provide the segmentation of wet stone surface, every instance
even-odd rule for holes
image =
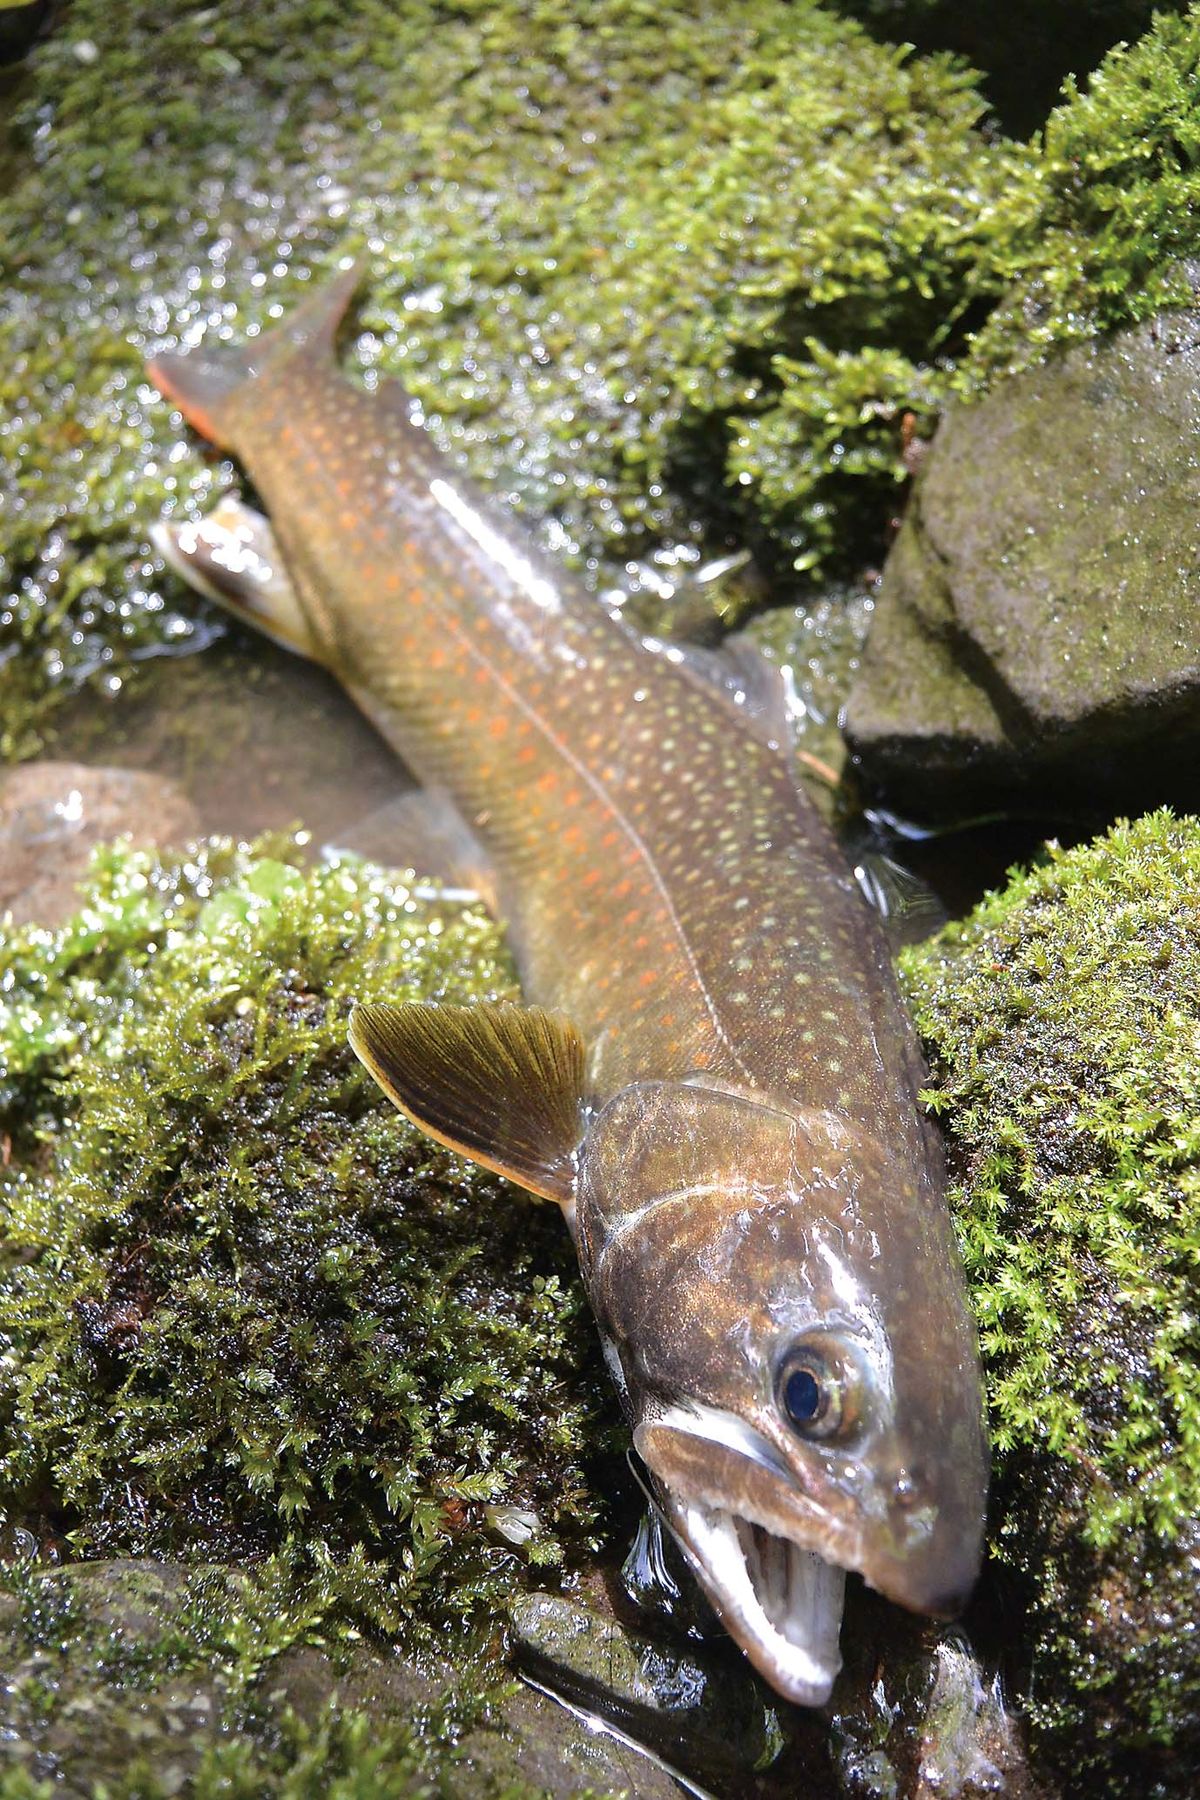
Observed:
[[[60,924],[78,905],[76,885],[85,870],[93,847],[127,834],[135,843],[179,846],[199,833],[197,811],[175,782],[153,773],[45,760],[0,772],[0,919],[6,914],[16,923]]]
[[[947,415],[926,462],[885,572],[873,624],[846,711],[846,732],[866,785],[916,817],[957,817],[988,805],[1069,804],[1091,813],[1193,796],[1200,763],[1200,635],[1200,464],[1193,449],[1200,415],[1200,312],[1174,313],[1060,355],[1043,368],[1000,385],[982,402]]]
[[[198,1595],[205,1587],[224,1596],[235,1588],[236,1577],[224,1571],[141,1561],[121,1561],[58,1571],[42,1579],[33,1600],[0,1592],[0,1781],[17,1767],[54,1784],[54,1793],[85,1800],[105,1781],[120,1782],[133,1758],[146,1755],[166,1793],[187,1792],[199,1766],[234,1725],[266,1738],[288,1711],[312,1719],[331,1704],[366,1712],[380,1724],[427,1715],[454,1693],[457,1678],[450,1666],[428,1659],[419,1663],[362,1644],[335,1656],[311,1647],[291,1650],[269,1664],[251,1694],[238,1693],[222,1657],[186,1658]],[[454,1746],[453,1788],[436,1790],[475,1800],[504,1793],[575,1796],[584,1790],[667,1800],[679,1790],[653,1763],[617,1741],[581,1731],[573,1717],[551,1699],[527,1689],[506,1689],[487,1723],[469,1728]],[[92,1658],[77,1653],[84,1638],[96,1647]]]
[[[597,1711],[675,1763],[701,1771],[746,1774],[771,1767],[785,1745],[776,1706],[746,1666],[717,1651],[650,1639],[567,1597],[545,1593],[523,1596],[510,1612],[514,1653],[519,1667],[569,1700]]]

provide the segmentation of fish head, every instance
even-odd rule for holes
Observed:
[[[911,1610],[949,1617],[967,1600],[980,1562],[987,1468],[977,1347],[967,1308],[960,1259],[941,1191],[937,1158],[918,1129],[902,1156],[832,1114],[786,1111],[700,1079],[628,1087],[593,1119],[579,1157],[577,1224],[581,1261],[608,1355],[665,1518],[727,1628],[774,1687],[802,1704],[823,1704],[840,1664],[837,1643],[846,1570]]]

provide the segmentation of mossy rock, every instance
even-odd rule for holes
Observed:
[[[279,1594],[259,1576],[218,1568],[122,1561],[46,1571],[21,1566],[0,1577],[0,1796],[5,1800],[174,1800],[185,1793],[197,1800],[523,1800],[578,1800],[635,1793],[665,1800],[676,1790],[666,1777],[622,1747],[581,1741],[570,1716],[549,1700],[497,1677],[486,1665],[457,1668],[427,1656],[419,1662],[368,1642],[287,1646],[286,1618],[272,1613]]]
[[[1059,352],[1045,367],[1002,382],[979,403],[949,412],[932,447],[886,569],[861,667],[846,706],[845,729],[862,778],[872,790],[919,817],[948,817],[1012,803],[1089,811],[1190,798],[1200,762],[1200,603],[1193,574],[1200,556],[1200,475],[1189,449],[1200,404],[1200,311],[1159,315],[1153,322]]]
[[[995,1576],[1026,1614],[1025,1639],[1010,1671],[1030,1715],[1036,1746],[1072,1794],[1191,1795],[1200,1758],[1200,1529],[1200,1332],[1196,1300],[1200,1234],[1200,1102],[1196,1050],[1200,1016],[1200,822],[1157,813],[1066,854],[1050,848],[1045,862],[902,960],[906,988],[934,1063],[933,1105],[947,1128],[958,1184],[955,1199],[986,1364],[995,1464],[992,1541]]]
[[[601,1503],[585,1466],[616,1423],[560,1218],[437,1150],[391,1113],[345,1045],[347,1011],[357,997],[462,998],[515,991],[494,926],[478,911],[419,899],[397,879],[352,861],[302,871],[302,848],[288,841],[247,851],[214,842],[173,863],[124,847],[100,854],[81,911],[59,931],[24,926],[7,936],[0,1008],[0,1118],[7,1150],[0,1178],[0,1511],[42,1544],[69,1543],[76,1554],[279,1560],[281,1583],[300,1612],[415,1634],[492,1619],[523,1570],[589,1554]],[[502,1533],[511,1506],[535,1516],[528,1543],[517,1553]]]

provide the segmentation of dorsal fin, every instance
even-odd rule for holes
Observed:
[[[165,353],[147,362],[149,378],[182,412],[191,425],[216,444],[229,447],[225,418],[231,397],[246,383],[260,378],[270,368],[302,352],[320,358],[332,355],[338,326],[363,276],[363,266],[357,263],[328,282],[321,282],[281,322],[244,343],[205,342],[189,353]]]
[[[358,1005],[352,1014],[349,1030],[350,1045],[395,1105],[431,1137],[536,1194],[568,1207],[573,1203],[574,1152],[582,1134],[584,1044],[574,1026],[563,1016],[515,1004],[452,1005],[409,1003]]]

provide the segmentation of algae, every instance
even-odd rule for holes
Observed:
[[[928,1098],[950,1134],[959,1227],[981,1332],[996,1468],[992,1554],[1026,1595],[1029,1661],[1020,1678],[1039,1744],[1085,1792],[1103,1770],[1110,1792],[1145,1792],[1153,1775],[1172,1793],[1198,1753],[1195,1560],[1200,1548],[1200,1333],[1195,1306],[1200,1245],[1200,823],[1160,811],[1066,854],[1049,845],[1045,861],[901,960],[905,983],[938,1083]]]
[[[495,927],[481,912],[419,899],[399,879],[350,860],[302,870],[303,844],[282,839],[247,849],[214,840],[174,863],[122,846],[98,853],[80,911],[58,932],[27,926],[6,936],[0,998],[0,1516],[49,1555],[178,1557],[255,1563],[264,1594],[257,1631],[277,1643],[377,1628],[415,1645],[492,1626],[523,1570],[549,1571],[589,1555],[602,1506],[589,1461],[611,1444],[615,1419],[561,1220],[432,1146],[384,1105],[344,1042],[348,1008],[355,997],[462,998],[515,991]],[[533,1531],[518,1551],[495,1526],[513,1506],[532,1516]]]

